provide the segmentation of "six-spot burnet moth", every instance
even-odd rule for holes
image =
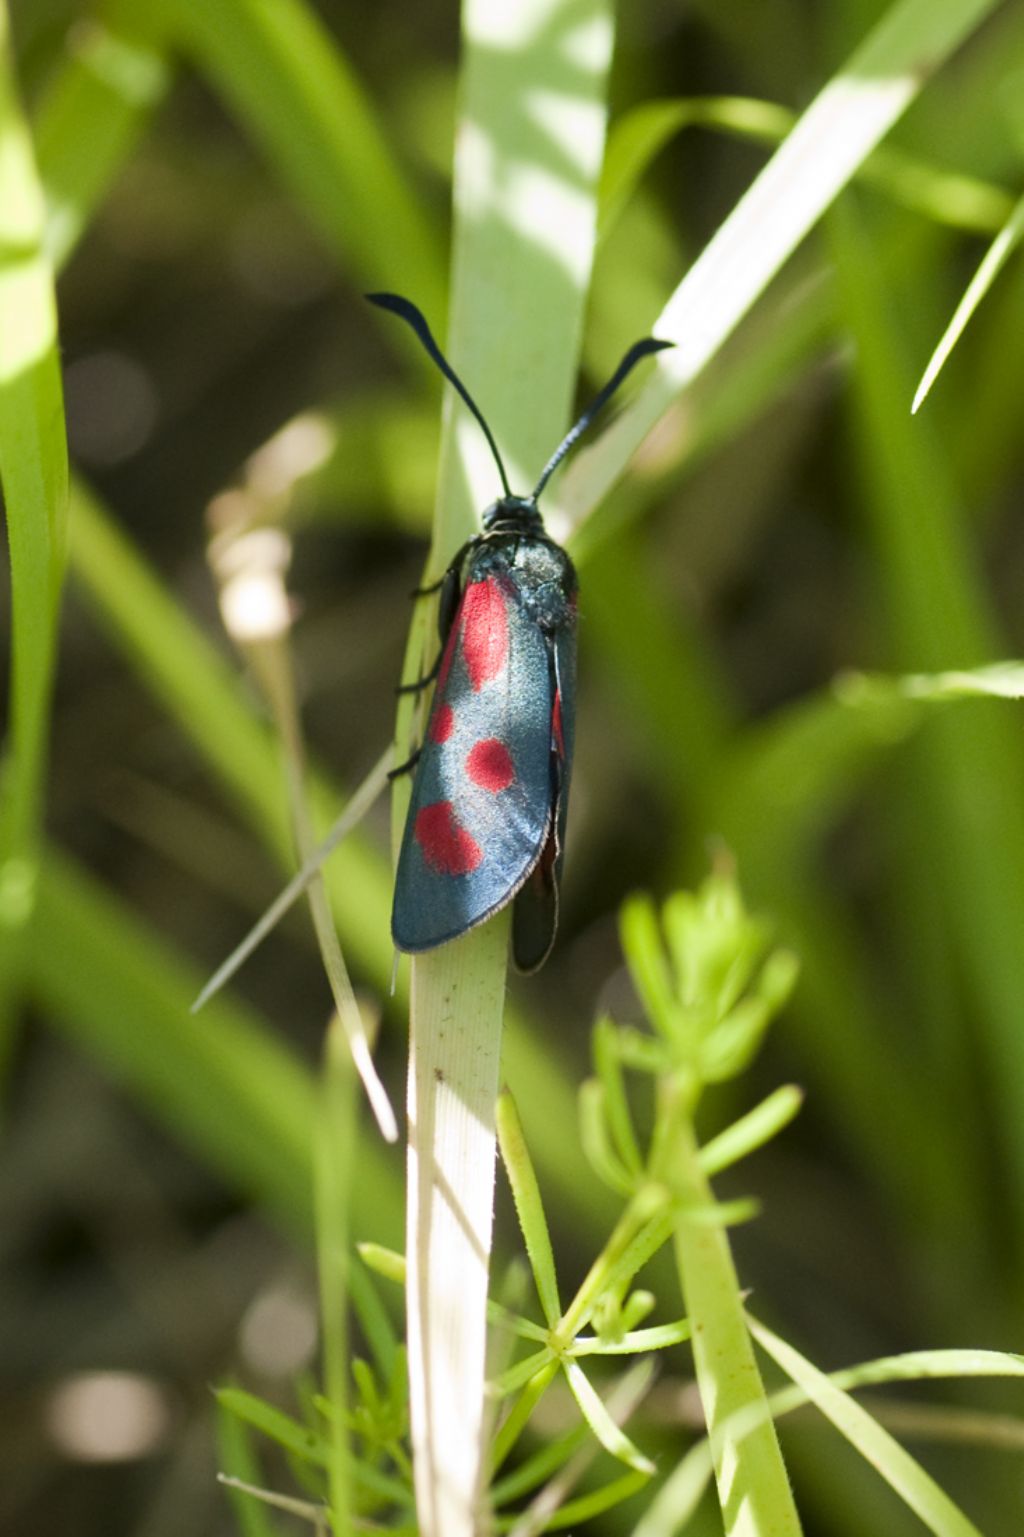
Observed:
[[[537,501],[552,473],[635,366],[644,357],[673,344],[649,338],[637,342],[552,455],[530,496],[513,495],[495,440],[479,408],[440,351],[421,312],[408,299],[381,292],[366,297],[405,320],[479,422],[495,459],[504,494],[483,512],[483,529],[458,550],[441,580],[426,592],[438,591],[441,650],[435,667],[407,692],[437,683],[422,746],[407,766],[417,766],[397,870],[392,919],[392,937],[399,951],[421,953],[460,936],[513,902],[512,949],[516,969],[529,973],[542,966],[554,942],[573,746],[577,581],[571,559],[546,533]]]

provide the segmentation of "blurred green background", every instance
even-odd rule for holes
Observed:
[[[282,771],[256,691],[222,633],[207,543],[233,521],[282,524],[294,538],[295,660],[324,823],[389,741],[409,613],[430,530],[440,387],[360,292],[392,286],[421,303],[442,335],[459,34],[455,6],[175,0],[89,6],[64,0],[13,0],[14,59],[50,213],[71,463],[71,551],[54,690],[42,868],[33,919],[6,955],[0,1012],[6,1117],[0,1191],[0,1528],[12,1533],[216,1534],[236,1530],[215,1474],[210,1384],[233,1378],[284,1404],[316,1355],[309,1140],[312,1085],[330,1001],[305,912],[297,908],[208,1012],[191,1019],[187,1002],[278,889],[289,858]],[[580,1157],[572,1112],[595,1011],[626,1000],[614,925],[625,894],[694,884],[722,842],[734,852],[747,899],[803,957],[799,993],[746,1084],[707,1106],[708,1129],[784,1079],[808,1090],[801,1119],[722,1193],[762,1196],[763,1217],[734,1235],[743,1278],[763,1314],[825,1368],[929,1344],[1015,1348],[1024,1326],[1024,742],[1018,705],[972,702],[929,708],[832,687],[838,673],[961,668],[1023,653],[1024,267],[1012,261],[981,307],[918,418],[908,415],[914,388],[958,298],[1017,195],[1024,165],[1024,10],[996,9],[923,93],[886,143],[912,157],[848,188],[703,377],[653,434],[629,478],[578,533],[581,603],[578,743],[561,937],[544,973],[514,986],[507,1060],[567,1274],[576,1277],[603,1237],[608,1201]],[[884,8],[877,2],[638,0],[620,13],[610,103],[612,124],[652,99],[742,96],[802,110]],[[669,294],[766,160],[768,148],[710,121],[670,136],[598,244],[581,368],[599,384],[627,343],[651,330]],[[340,932],[356,985],[383,1009],[380,1064],[397,1105],[404,1091],[403,996],[388,1000],[389,824],[383,804],[330,868]],[[809,1533],[852,1535],[920,1529],[863,1467],[807,1416],[783,1432]],[[1020,1438],[998,1448],[915,1440],[914,1449],[987,1534],[1021,1529]],[[402,1157],[364,1126],[353,1228],[360,1237],[400,1245]],[[665,1457],[694,1434],[685,1355],[666,1365],[646,1427]],[[1019,1388],[933,1385],[927,1400],[1019,1415]],[[516,1227],[500,1191],[499,1252],[513,1252]],[[628,1508],[603,1529],[630,1530]]]

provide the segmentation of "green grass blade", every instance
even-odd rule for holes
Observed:
[[[249,1487],[257,1487],[260,1480],[260,1469],[252,1447],[250,1434],[244,1421],[229,1411],[225,1405],[217,1403],[217,1433],[218,1459],[222,1475],[235,1483]],[[228,1483],[228,1494],[242,1537],[277,1537],[276,1528],[265,1503],[251,1497]]]
[[[418,302],[436,315],[444,305],[444,280],[441,248],[382,129],[372,102],[337,44],[313,10],[301,0],[167,0],[155,0],[166,21],[169,39],[183,47],[199,70],[231,106],[268,157],[306,215],[336,253],[351,261],[367,287],[407,287],[410,273],[415,274]]]
[[[328,1474],[333,1525],[343,1532],[351,1520],[350,1455],[345,1423],[349,1378],[347,1312],[351,1265],[349,1255],[349,1212],[352,1200],[357,1108],[349,1044],[344,1030],[336,1016],[328,1029],[317,1117],[315,1153],[315,1199],[321,1326],[323,1386],[333,1408],[328,1441]]]
[[[0,0],[0,469],[9,543],[13,648],[0,808],[0,1067],[6,1054],[19,975],[24,926],[31,916],[38,870],[39,830],[48,764],[49,712],[56,653],[56,631],[65,559],[68,468],[53,275],[44,247],[44,204],[30,136],[19,98],[6,0]]]
[[[831,228],[848,315],[857,346],[856,393],[857,467],[868,483],[864,501],[896,666],[930,671],[967,669],[988,663],[1003,651],[972,542],[966,509],[928,415],[910,419],[908,369],[899,326],[882,301],[874,247],[850,206],[836,212]],[[1024,927],[1024,760],[1013,712],[995,700],[973,706],[968,730],[962,711],[937,711],[918,742],[916,797],[929,808],[936,866],[943,871],[945,933],[973,987],[977,1046],[989,1059],[995,1111],[1001,1119],[1007,1190],[1016,1207],[1018,1232],[1024,1220],[1024,1127],[1018,1110],[1024,1094],[1024,1056],[1020,1028],[1018,935]],[[960,1087],[955,1079],[948,1087],[954,1102]]]
[[[239,1388],[227,1387],[216,1391],[217,1404],[226,1412],[232,1414],[253,1427],[303,1462],[318,1467],[327,1468],[329,1453],[325,1440],[304,1424],[255,1395]]]
[[[1024,1358],[985,1350],[931,1350],[881,1358],[831,1373],[827,1381],[837,1389],[846,1392],[863,1386],[951,1377],[1020,1376],[1024,1371]],[[694,1445],[665,1481],[636,1529],[635,1537],[669,1537],[681,1530],[697,1506],[713,1470],[709,1444],[706,1439]],[[733,1425],[733,1433],[741,1438],[768,1413],[778,1418],[802,1406],[814,1397],[805,1387],[795,1383],[772,1393],[766,1403],[754,1412],[740,1411]],[[1008,1431],[1005,1443],[1014,1449],[1019,1444],[1018,1421],[1011,1426],[1001,1424],[998,1431]]]
[[[78,482],[73,489],[71,557],[73,576],[83,585],[102,622],[141,677],[197,747],[235,805],[287,869],[292,865],[292,840],[276,742],[246,702],[235,672],[167,593],[89,491]],[[335,915],[354,961],[382,980],[389,975],[391,960],[387,916],[390,904],[390,879],[383,859],[357,832],[340,847],[324,871]],[[335,819],[339,797],[315,771],[310,776],[310,799],[316,825],[323,826]]]
[[[646,382],[595,445],[577,455],[560,486],[560,505],[573,523],[596,506],[621,474],[634,452],[677,395],[700,374],[793,251],[937,69],[994,6],[994,0],[896,0],[841,70],[822,90],[688,272],[654,326],[654,333],[676,342],[674,350],[660,355]]]
[[[978,306],[990,289],[999,273],[1024,236],[1024,197],[1011,211],[1004,225],[989,248],[963,295],[928,365],[915,393],[911,408],[915,414],[923,402]]]
[[[28,959],[30,990],[59,1027],[84,1048],[120,1083],[234,1186],[267,1206],[291,1230],[305,1240],[312,1231],[312,1132],[315,1088],[308,1070],[249,1010],[220,999],[198,1020],[187,1009],[197,981],[193,970],[184,966],[107,892],[53,853],[44,864]],[[395,1171],[374,1139],[361,1154],[361,1177],[355,1188],[353,1221],[382,1241],[393,1242],[400,1229],[401,1196]]]
[[[125,6],[107,7],[107,14],[78,22],[65,58],[41,101],[35,120],[36,149],[47,202],[46,249],[56,268],[62,266],[72,254],[102,199],[168,91],[172,73],[160,47],[150,37],[145,23],[134,22]]]
[[[718,130],[765,145],[777,146],[796,125],[797,114],[777,103],[750,98],[724,96],[664,99],[644,103],[622,116],[611,128],[601,187],[599,232],[603,239],[655,158],[679,132],[693,126]],[[915,208],[938,222],[973,231],[994,232],[1009,214],[1013,201],[1003,189],[891,148],[881,147],[855,173],[860,180],[872,183],[909,207]]]

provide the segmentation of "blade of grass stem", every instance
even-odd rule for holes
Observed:
[[[357,825],[371,808],[387,785],[387,774],[393,760],[393,749],[389,746],[362,783],[355,790],[329,832],[303,861],[299,869],[238,945],[211,976],[191,1006],[195,1014],[230,981],[247,959],[309,886],[329,856]]]
[[[243,535],[229,543],[235,558],[226,561],[223,546],[214,561],[222,580],[221,605],[226,627],[248,657],[261,684],[282,744],[288,800],[296,845],[302,863],[309,861],[315,842],[306,789],[307,776],[305,751],[289,646],[290,607],[283,577],[286,540],[269,559],[256,553],[265,547],[262,540],[251,542]],[[319,869],[309,882],[307,896],[321,954],[338,1015],[365,1092],[380,1131],[387,1141],[397,1141],[397,1125],[390,1101],[376,1071],[364,1021],[350,979],[332,917],[322,875]],[[251,632],[255,620],[260,634]]]
[[[492,0],[467,0],[463,12],[462,107],[455,159],[453,280],[447,355],[494,425],[512,474],[530,485],[568,421],[596,228],[595,192],[605,137],[605,87],[612,42],[612,13],[606,0],[587,0],[583,7],[547,0],[514,9]],[[472,1532],[481,1454],[486,1297],[493,1191],[494,1118],[507,944],[507,914],[463,939],[413,963],[410,1080],[410,1208],[407,1244],[411,1403],[418,1512],[424,1537],[458,1537]],[[476,525],[477,513],[493,498],[494,468],[476,425],[455,409],[450,391],[446,399],[430,571],[439,571]],[[394,801],[396,829],[403,819],[408,795],[399,792]],[[407,731],[407,711],[398,721],[399,741]]]
[[[327,1031],[317,1123],[315,1158],[317,1247],[320,1300],[323,1383],[334,1412],[330,1421],[328,1474],[332,1520],[336,1532],[345,1531],[351,1519],[350,1454],[345,1420],[349,1380],[347,1312],[349,1285],[349,1213],[352,1195],[357,1109],[347,1035],[336,1018]]]

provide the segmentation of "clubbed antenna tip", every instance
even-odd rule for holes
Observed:
[[[503,462],[491,431],[482,413],[464,385],[444,356],[434,338],[425,317],[415,304],[399,295],[386,292],[366,294],[368,301],[399,316],[413,329],[424,348],[435,364],[457,391],[482,428],[495,460],[506,496],[512,495]]]

